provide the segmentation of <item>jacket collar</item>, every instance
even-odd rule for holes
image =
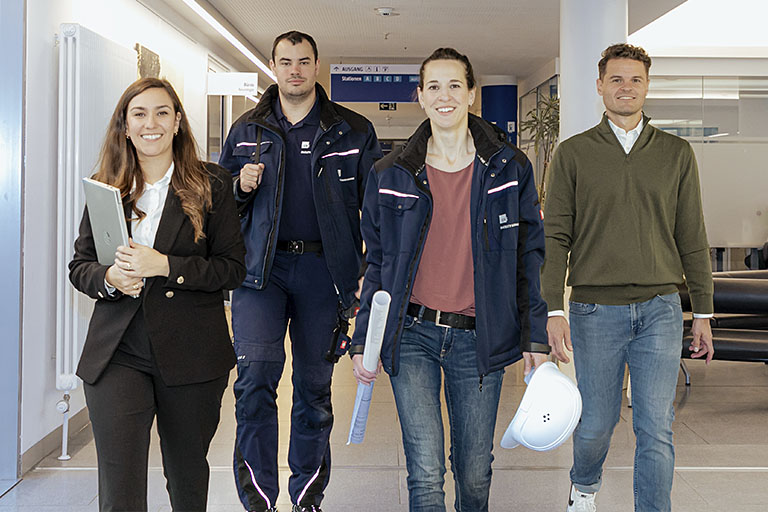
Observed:
[[[277,84],[273,84],[265,90],[258,104],[247,117],[247,122],[251,122],[259,124],[275,124],[267,120],[274,114],[272,106],[274,101],[279,101],[279,92]],[[342,119],[320,84],[315,84],[317,99],[319,106],[320,126],[322,131],[326,131],[332,126],[341,121]]]
[[[473,139],[477,156],[486,164],[493,155],[505,146],[506,137],[503,132],[486,121],[470,113],[468,119],[468,126]],[[427,142],[432,133],[429,118],[422,123],[408,140],[405,146],[395,162],[414,174],[418,174],[425,162],[427,149]]]

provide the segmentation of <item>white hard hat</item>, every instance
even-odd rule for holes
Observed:
[[[581,394],[572,380],[560,372],[553,362],[545,362],[529,374],[525,380],[528,385],[516,414],[510,423],[501,441],[501,446],[508,449],[521,445],[536,451],[547,451],[557,447],[570,437],[580,419],[582,408]]]

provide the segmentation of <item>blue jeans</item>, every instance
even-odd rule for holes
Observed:
[[[678,376],[682,339],[682,316],[679,294],[658,296],[645,302],[616,306],[570,302],[570,322],[577,382],[583,401],[583,414],[574,434],[574,461],[570,477],[576,488],[583,492],[597,492],[601,484],[602,467],[606,458],[614,428],[619,419],[625,363],[629,365],[632,387],[633,427],[636,438],[634,469],[634,492],[635,510],[639,512],[667,512],[671,510],[670,495],[674,470],[674,450],[671,426],[674,418],[673,404]]]
[[[459,512],[487,512],[491,477],[493,438],[503,375],[503,369],[489,374],[482,379],[482,389],[476,361],[476,331],[439,327],[432,322],[407,316],[401,341],[399,372],[391,380],[401,426],[408,473],[409,510],[413,512],[444,512],[446,508],[443,488],[445,471],[444,440],[440,395],[442,376],[445,376],[444,388],[450,427],[451,445],[450,456],[456,491],[455,509]]]

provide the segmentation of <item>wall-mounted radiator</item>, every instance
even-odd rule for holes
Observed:
[[[57,176],[58,180],[56,342],[56,388],[65,392],[76,388],[78,380],[75,371],[93,307],[92,300],[74,289],[68,281],[68,263],[71,259],[84,204],[84,197],[81,178],[93,174],[109,120],[122,91],[137,78],[137,61],[135,51],[116,44],[77,24],[61,24],[58,39],[59,56],[58,151]]]

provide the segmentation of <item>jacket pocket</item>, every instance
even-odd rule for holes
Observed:
[[[490,189],[487,194],[487,205],[486,224],[488,247],[491,251],[506,250],[516,250],[518,242],[519,222],[519,196],[518,183],[515,179]]]
[[[255,160],[256,162],[260,161],[259,156],[269,153],[273,145],[273,141],[262,141],[259,149],[256,142],[242,141],[237,144],[233,150],[233,156],[237,157],[241,162],[241,166],[247,163],[251,163]]]
[[[397,214],[401,214],[405,211],[410,210],[416,203],[420,196],[417,195],[390,189],[383,188],[379,190],[379,205],[389,210],[393,211]]]

